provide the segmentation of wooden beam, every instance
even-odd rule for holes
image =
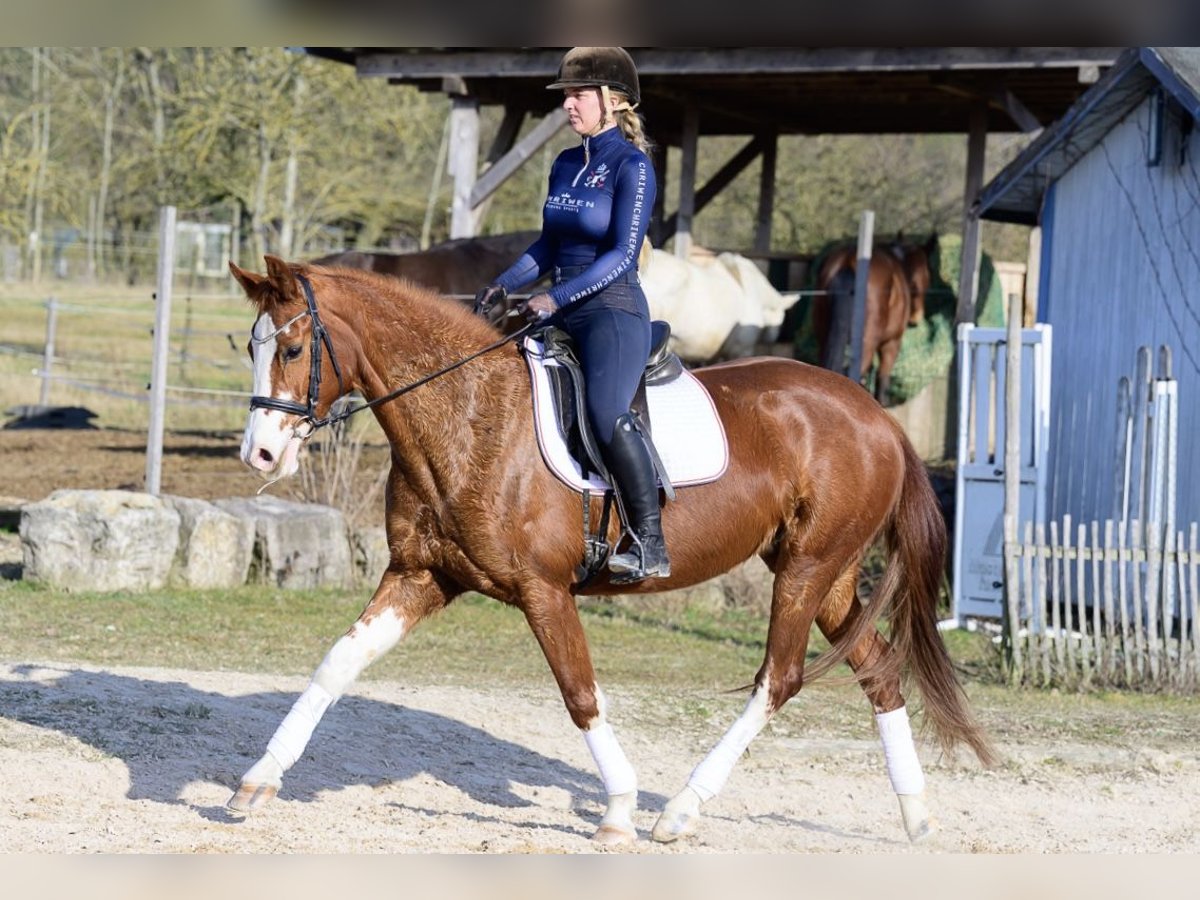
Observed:
[[[762,153],[765,145],[765,139],[760,136],[751,139],[713,175],[705,185],[694,193],[692,215],[697,214],[729,184],[756,158]],[[675,234],[679,223],[679,212],[668,217],[663,224],[662,240],[665,241]]]
[[[997,92],[996,101],[999,106],[1004,109],[1016,125],[1025,133],[1031,133],[1042,128],[1042,124],[1037,118],[1009,89],[1005,88]]]
[[[506,105],[504,115],[486,159],[486,165],[493,165],[513,147],[526,113],[524,109]]]
[[[873,72],[974,69],[1067,68],[1111,64],[1123,48],[1087,47],[894,47],[868,48],[735,47],[711,49],[647,48],[630,50],[642,76],[738,73],[751,74],[789,74],[851,70]],[[491,48],[484,50],[426,51],[401,52],[356,48],[352,53],[359,76],[411,80],[453,76],[469,78],[553,78],[565,48],[531,50],[520,48]]]
[[[557,133],[567,122],[566,112],[559,107],[549,113],[524,137],[475,181],[469,195],[469,204],[472,209],[476,208],[489,196],[493,193],[537,151]]]
[[[978,201],[983,182],[987,127],[987,108],[981,103],[971,111],[966,178],[964,192],[964,218],[961,262],[955,325],[975,322],[975,316],[980,258],[980,222],[978,210]]]
[[[759,199],[754,244],[754,249],[760,253],[770,252],[771,244],[778,135],[772,133],[759,137],[764,143],[762,155],[759,190]]]
[[[447,168],[453,180],[454,187],[451,216],[450,238],[454,239],[475,236],[475,226],[470,199],[477,175],[479,140],[479,103],[475,98],[454,96],[450,114],[451,128]]]
[[[689,258],[692,242],[692,227],[695,210],[695,183],[699,128],[698,112],[694,106],[688,106],[684,111],[681,140],[682,158],[679,192],[678,210],[676,215],[677,229],[674,242],[674,252],[677,257],[684,259]]]

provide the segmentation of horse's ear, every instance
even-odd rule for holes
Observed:
[[[266,280],[265,276],[243,269],[231,260],[228,263],[230,272],[241,285],[248,297],[253,295],[256,288]]]
[[[264,255],[267,268],[267,277],[270,281],[272,286],[282,299],[290,299],[299,297],[299,292],[295,277],[295,268],[281,258],[271,255]]]

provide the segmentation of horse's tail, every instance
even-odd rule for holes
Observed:
[[[910,442],[902,437],[905,471],[902,489],[886,534],[889,562],[885,576],[870,604],[881,612],[890,610],[890,640],[896,661],[907,667],[922,696],[926,725],[932,728],[944,750],[951,751],[959,742],[969,745],[984,766],[996,763],[996,757],[984,732],[973,717],[938,628],[937,607],[944,574],[948,534],[935,493],[922,463]]]
[[[854,303],[855,279],[855,271],[851,266],[845,266],[832,275],[826,287],[830,319],[828,333],[822,349],[821,367],[845,374],[848,365],[846,349],[851,338]]]

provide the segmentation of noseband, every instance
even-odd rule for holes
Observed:
[[[320,318],[313,289],[307,275],[296,273],[305,293],[306,309],[268,336],[261,339],[251,338],[260,344],[301,318],[307,316],[311,319],[312,327],[310,350],[310,379],[306,404],[267,396],[252,395],[249,404],[251,410],[260,409],[274,410],[299,416],[310,426],[303,439],[308,438],[319,428],[342,421],[357,413],[393,399],[461,366],[468,362],[509,342],[518,340],[531,330],[535,323],[530,323],[512,334],[452,364],[375,399],[346,410],[320,418],[316,412],[322,375],[322,346],[327,348],[338,383],[338,397],[345,393],[343,378],[332,341]]]

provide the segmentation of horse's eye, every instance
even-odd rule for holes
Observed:
[[[285,348],[284,355],[285,361],[291,361],[296,359],[302,354],[302,347],[298,345]]]

